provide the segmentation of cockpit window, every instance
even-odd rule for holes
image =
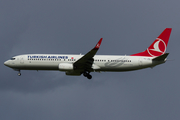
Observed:
[[[15,58],[11,58],[11,60],[15,60]]]

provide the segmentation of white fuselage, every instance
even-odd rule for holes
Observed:
[[[7,66],[12,68],[16,70],[52,70],[69,71],[67,70],[60,70],[58,66],[59,66],[60,63],[65,63],[72,64],[82,57],[84,55],[75,55],[57,54],[28,54],[24,55],[21,55],[13,57],[12,59],[5,62],[4,64]],[[149,67],[154,67],[154,66],[165,62],[166,61],[156,62],[152,61],[153,57],[133,56],[125,56],[105,55],[95,55],[94,57],[94,61],[92,65],[92,71],[90,72],[99,71],[128,71],[146,68]]]
[[[128,56],[110,55],[96,55],[97,52],[100,47],[103,38],[100,38],[100,39],[93,49],[91,49],[87,54],[83,55],[51,54],[32,54],[20,55],[16,56],[5,62],[4,61],[4,65],[19,71],[18,75],[20,76],[21,75],[20,70],[56,70],[63,71],[67,74],[65,75],[70,75],[77,76],[82,74],[89,79],[92,79],[92,75],[90,75],[90,72],[109,71],[129,71],[141,69],[149,67],[153,67],[159,64],[165,63],[166,61],[166,57],[167,57],[169,53],[165,53],[166,49],[169,39],[172,28],[166,28],[145,51]]]

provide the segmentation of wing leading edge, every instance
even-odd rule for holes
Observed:
[[[101,43],[103,38],[101,38],[94,48],[78,60],[73,64],[74,66],[74,70],[81,70],[83,72],[84,71],[88,71],[89,73],[92,69],[92,65],[94,61],[93,57],[94,57],[100,47]]]

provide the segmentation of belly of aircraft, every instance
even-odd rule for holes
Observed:
[[[27,63],[29,64],[24,64],[19,66],[17,69],[26,70],[58,70],[58,63]]]

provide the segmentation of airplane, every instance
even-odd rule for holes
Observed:
[[[172,28],[166,28],[155,40],[145,51],[138,53],[130,55],[96,55],[97,52],[100,47],[103,38],[101,38],[94,48],[84,55],[66,54],[27,54],[15,56],[11,58],[11,59],[4,62],[4,65],[18,71],[18,76],[21,76],[21,70],[55,70],[62,71],[66,73],[66,75],[76,76],[80,76],[82,74],[89,79],[92,79],[92,74],[91,76],[90,72],[99,72],[103,71],[103,72],[107,71],[111,72],[115,72],[130,71],[142,69],[150,67],[151,68],[157,65],[165,63],[167,61],[167,57],[169,53],[165,53],[170,36]]]

